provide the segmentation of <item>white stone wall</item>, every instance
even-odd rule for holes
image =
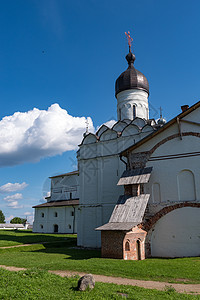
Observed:
[[[199,216],[200,214],[200,208],[185,207],[183,208],[177,209],[171,212],[159,219],[154,228],[151,239],[151,248],[152,256],[157,257],[179,257],[196,256],[200,256],[200,234],[199,236],[200,220]]]
[[[78,245],[86,247],[100,247],[101,243],[100,232],[94,229],[108,222],[115,205],[120,195],[124,193],[123,186],[117,186],[117,183],[126,167],[119,157],[119,153],[133,144],[143,137],[151,133],[154,129],[150,126],[146,127],[146,121],[137,117],[134,122],[139,125],[129,124],[132,120],[126,120],[126,126],[124,126],[123,122],[115,124],[112,130],[104,127],[98,130],[99,139],[91,134],[85,137],[80,147],[78,155],[78,162],[80,185],[80,199],[78,223]],[[123,131],[119,134],[120,127]]]
[[[149,183],[145,184],[145,193],[151,194],[148,205],[148,211],[149,217],[153,217],[155,213],[168,206],[172,206],[179,203],[200,203],[200,174],[199,170],[200,162],[200,155],[198,155],[200,147],[200,138],[194,135],[200,132],[200,126],[192,123],[185,123],[181,121],[181,127],[179,128],[177,123],[174,124],[140,146],[132,151],[132,158],[135,153],[152,150],[157,144],[158,146],[155,151],[150,156],[146,166],[153,168]],[[200,256],[200,242],[199,233],[200,223],[199,218],[200,208],[196,207],[182,207],[174,210],[161,217],[156,223],[148,234],[150,240],[151,250],[151,256],[167,257]],[[193,122],[199,122],[200,109],[197,109],[182,119]],[[182,137],[179,134],[181,129]]]
[[[148,93],[142,90],[134,89],[129,89],[131,90],[127,90],[120,92],[117,96],[117,112],[118,120],[128,119],[132,120],[136,117],[144,118],[145,119],[149,119],[148,97]],[[134,115],[134,111],[133,106],[135,106],[135,117]]]
[[[58,226],[58,233],[76,233],[77,231],[78,206],[74,207],[70,206],[65,206],[61,207],[52,207],[36,208],[35,210],[35,214],[33,226],[33,232],[46,233],[54,233],[54,225],[57,224]],[[57,218],[56,216],[57,213]]]
[[[51,178],[51,196],[48,200],[48,202],[53,201],[62,200],[77,199],[79,198],[79,178],[77,174],[73,174],[75,175],[64,175],[57,177],[55,177]]]
[[[74,208],[73,206],[61,206],[59,207],[51,207],[35,208],[35,213],[33,227],[33,232],[50,233],[54,233],[54,225],[57,224],[58,226],[58,233],[76,233],[77,231],[78,205]],[[66,200],[75,199],[79,199],[79,178],[78,174],[64,174],[60,176],[56,176],[51,178],[51,195],[48,199],[48,202]],[[73,213],[75,208],[75,214]]]

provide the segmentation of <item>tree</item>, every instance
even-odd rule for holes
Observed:
[[[5,217],[1,209],[0,211],[0,223],[5,223]]]
[[[14,224],[22,224],[26,222],[26,219],[24,219],[19,217],[15,217],[9,221],[11,222],[9,223]]]

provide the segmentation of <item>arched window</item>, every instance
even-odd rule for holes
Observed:
[[[136,117],[136,107],[137,106],[133,105],[133,119],[137,118]]]
[[[195,179],[193,172],[189,170],[182,170],[178,175],[178,185],[179,201],[195,201],[196,199]]]
[[[57,233],[58,231],[58,225],[56,224],[54,224],[54,233]]]
[[[41,223],[40,228],[43,229],[43,225]]]
[[[54,214],[54,217],[57,217],[58,215],[58,213],[56,211]]]
[[[44,213],[42,211],[41,216],[42,217],[44,217]]]
[[[130,245],[129,241],[126,241],[125,246],[125,251],[130,251]]]

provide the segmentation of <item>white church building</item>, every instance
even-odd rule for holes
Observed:
[[[117,103],[117,115],[118,121],[110,128],[103,124],[95,134],[86,132],[77,152],[78,170],[75,174],[68,174],[52,177],[51,197],[47,199],[47,203],[36,206],[35,211],[34,232],[70,232],[76,232],[77,223],[77,246],[98,248],[102,247],[102,256],[127,259],[141,259],[152,256],[175,257],[200,255],[200,191],[199,187],[200,177],[199,167],[200,163],[199,151],[200,145],[200,102],[191,107],[183,106],[181,114],[166,123],[162,116],[157,122],[149,117],[149,106],[148,102],[149,90],[149,85],[145,76],[134,67],[135,56],[129,47],[129,52],[126,58],[129,67],[116,79],[115,92]],[[76,184],[70,183],[65,192],[64,178],[76,178]],[[69,190],[72,186],[76,186],[76,192],[70,200]],[[73,208],[76,217],[74,222],[71,213]],[[57,194],[56,187],[61,192]],[[62,202],[62,206],[57,205]]]

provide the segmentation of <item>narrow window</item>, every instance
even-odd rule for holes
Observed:
[[[43,229],[43,225],[41,223],[40,228]]]
[[[130,251],[130,245],[129,241],[126,241],[125,246],[125,251]]]
[[[74,211],[71,211],[71,216],[74,216]]]
[[[136,107],[137,106],[133,105],[133,119],[137,118],[136,117]]]
[[[72,199],[72,192],[70,192],[70,199]]]
[[[56,218],[58,216],[57,212],[55,212],[54,215]]]
[[[68,228],[71,229],[71,225],[69,223]]]
[[[44,213],[43,214],[42,212],[41,217],[44,217]]]
[[[121,120],[121,108],[119,108],[119,120]]]

